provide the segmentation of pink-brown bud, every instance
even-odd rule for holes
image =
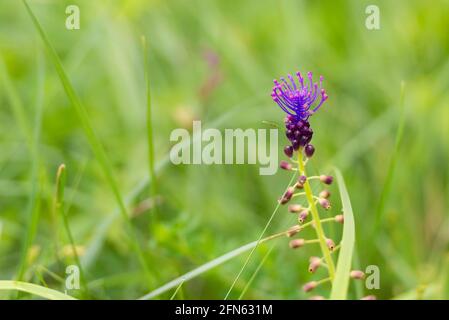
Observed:
[[[307,179],[307,177],[303,175],[300,175],[298,178],[298,180],[296,186],[298,189],[302,189]]]
[[[334,218],[336,222],[343,224],[344,222],[344,216],[342,215],[336,215],[335,218]]]
[[[301,205],[297,204],[291,204],[290,206],[289,204],[288,211],[291,213],[298,213],[303,210],[303,207]]]
[[[314,273],[318,268],[321,264],[321,259],[318,257],[311,257],[309,261],[310,261],[309,270],[309,272]]]
[[[331,194],[328,190],[324,190],[320,192],[319,195],[320,198],[328,199],[331,195]]]
[[[292,197],[294,192],[294,188],[293,187],[289,187],[280,200],[281,205],[282,204],[286,204]]]
[[[304,292],[309,292],[313,290],[317,286],[317,282],[316,281],[312,281],[307,283],[302,287],[304,288],[302,288]]]
[[[361,300],[377,300],[376,296],[372,295],[367,295],[369,296],[366,296],[360,299]]]
[[[364,279],[365,275],[364,272],[363,272],[359,270],[352,270],[350,273],[350,277],[354,279]]]
[[[320,175],[320,177],[319,178],[321,182],[328,185],[332,184],[333,180],[333,177],[328,175]]]
[[[291,237],[295,235],[300,231],[301,231],[301,227],[298,225],[296,225],[294,226],[289,229],[288,229],[286,233],[287,237]]]
[[[302,223],[307,219],[309,212],[307,209],[305,209],[301,211],[298,216],[298,220],[301,224]]]
[[[335,247],[335,244],[333,240],[329,238],[326,239],[326,244],[331,252],[332,251],[333,251]]]
[[[304,246],[305,242],[305,240],[303,239],[293,239],[295,240],[291,240],[289,244],[290,248],[294,249],[299,248],[303,246]]]
[[[326,199],[322,198],[319,198],[318,203],[319,201],[320,206],[324,208],[325,210],[329,210],[331,207],[330,201]]]
[[[324,300],[326,299],[322,296],[316,295],[317,296],[313,296],[308,299],[310,300]]]
[[[280,168],[286,170],[290,170],[292,169],[292,165],[289,162],[285,161],[281,161],[280,164]]]

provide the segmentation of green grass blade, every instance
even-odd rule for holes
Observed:
[[[144,60],[144,70],[146,89],[146,113],[147,135],[148,151],[149,171],[152,181],[153,193],[155,193],[156,184],[155,173],[154,147],[153,124],[152,115],[151,92],[149,74],[148,47],[147,42],[145,37],[142,37],[142,41]]]
[[[54,203],[54,211],[56,215],[61,217],[62,219],[65,231],[70,243],[75,261],[80,271],[80,279],[83,286],[83,290],[88,296],[88,287],[83,269],[78,255],[73,237],[70,228],[67,216],[64,210],[64,195],[66,176],[66,168],[64,164],[61,164],[58,169],[56,179],[56,189]]]
[[[388,169],[386,177],[381,194],[378,205],[376,213],[376,220],[375,224],[374,233],[376,233],[380,225],[385,209],[386,204],[389,196],[392,184],[398,156],[400,147],[402,140],[404,128],[405,116],[404,109],[404,105],[405,83],[401,82],[400,103],[399,102],[400,109],[399,122],[396,133],[396,138],[394,147]]]
[[[241,300],[244,296],[248,290],[254,280],[264,264],[268,258],[273,249],[274,249],[274,245],[273,244],[264,256],[259,264],[255,270],[246,284],[239,297],[238,300]]]
[[[32,142],[32,130],[30,125],[28,121],[26,111],[24,105],[21,100],[19,94],[14,86],[2,57],[0,55],[0,81],[8,99],[12,109],[12,112],[19,128],[23,135],[26,141],[28,147],[31,148]]]
[[[355,227],[353,213],[351,204],[347,189],[341,172],[337,169],[335,169],[337,183],[339,188],[340,196],[342,202],[344,218],[343,233],[340,252],[338,259],[335,277],[333,282],[331,294],[330,298],[334,300],[343,300],[347,298],[347,293],[349,285],[351,267],[355,241]]]
[[[144,270],[149,282],[151,282],[151,275],[138,241],[137,237],[134,232],[128,215],[127,210],[114,177],[111,165],[102,145],[95,132],[90,122],[87,111],[82,104],[69,79],[55,50],[51,44],[42,27],[29,6],[26,0],[22,0],[32,20],[34,25],[40,36],[50,56],[50,58],[59,76],[60,80],[68,98],[75,110],[79,118],[90,145],[97,159],[110,186],[118,204],[119,210],[127,224],[131,238],[133,247]]]
[[[243,253],[255,248],[259,243],[259,241],[254,241],[231,251],[202,265],[196,268],[152,291],[139,299],[142,300],[148,300],[168,291],[169,290],[178,286],[182,283],[190,280],[220,265],[238,256]]]
[[[249,262],[253,255],[258,245],[261,241],[266,232],[271,224],[277,212],[281,205],[279,201],[278,201],[276,206],[268,220],[264,228],[260,234],[258,241],[257,239],[257,244],[252,249],[244,263],[227,292],[223,300],[227,300],[235,285],[245,269],[248,266]],[[292,183],[296,176],[296,174],[293,174],[287,186],[284,191],[284,193],[287,189]]]
[[[24,282],[18,281],[0,280],[0,290],[15,290],[32,294],[44,298],[52,300],[76,300],[76,299],[68,295],[62,293],[58,291],[41,286],[35,284]]]
[[[16,279],[18,281],[22,280],[26,271],[27,265],[27,259],[29,250],[33,243],[37,230],[39,221],[41,193],[43,182],[43,170],[41,170],[39,148],[41,129],[44,98],[44,77],[45,79],[44,65],[42,57],[38,56],[37,64],[38,68],[37,81],[36,103],[35,107],[34,126],[31,139],[29,142],[29,146],[31,157],[31,171],[30,175],[31,181],[31,189],[28,204],[26,221],[27,219],[27,226],[21,253]],[[16,104],[20,105],[20,100],[17,100]]]
[[[170,300],[174,300],[174,299],[176,296],[178,292],[181,289],[184,282],[183,280],[178,286],[173,294],[170,298]]]

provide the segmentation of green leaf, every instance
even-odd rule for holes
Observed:
[[[24,282],[18,281],[0,280],[0,290],[14,290],[26,292],[41,297],[52,300],[77,300],[71,296],[62,293],[58,291],[41,286],[35,284]]]
[[[340,252],[337,264],[336,272],[332,287],[330,299],[337,300],[343,300],[347,298],[347,293],[349,284],[351,267],[355,241],[355,227],[353,213],[351,203],[343,177],[341,173],[338,169],[335,169],[337,183],[339,188],[340,196],[342,202],[344,218],[343,234]]]

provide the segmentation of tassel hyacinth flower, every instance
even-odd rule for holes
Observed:
[[[314,227],[317,238],[309,240],[302,238],[294,239],[289,242],[289,246],[294,249],[300,248],[308,244],[319,244],[322,257],[311,257],[309,270],[312,274],[321,266],[325,266],[328,272],[328,278],[309,282],[302,287],[305,292],[309,292],[322,283],[333,282],[335,275],[335,268],[332,253],[339,249],[339,245],[335,245],[333,240],[327,237],[324,231],[323,224],[328,222],[343,223],[343,215],[322,219],[321,220],[318,207],[328,210],[332,207],[329,200],[331,193],[326,189],[321,189],[317,196],[313,193],[311,185],[314,181],[327,185],[332,184],[333,180],[332,176],[326,175],[308,176],[306,170],[306,164],[315,152],[315,148],[311,143],[313,132],[309,120],[323,105],[328,98],[323,85],[323,76],[319,77],[319,82],[313,82],[313,76],[311,72],[307,73],[307,81],[302,76],[298,71],[295,78],[291,75],[274,81],[274,85],[271,94],[272,98],[286,114],[285,121],[285,133],[289,143],[284,149],[285,154],[294,164],[282,161],[280,167],[285,170],[294,170],[298,172],[298,178],[293,186],[289,186],[283,196],[279,200],[282,205],[289,203],[288,211],[297,215],[297,224],[289,229],[296,231],[287,233],[288,238],[294,237],[301,230],[308,226]],[[297,200],[301,203],[290,203]]]

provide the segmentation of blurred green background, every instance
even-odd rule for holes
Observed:
[[[272,79],[299,70],[324,75],[329,101],[311,121],[317,150],[312,162],[314,172],[331,172],[332,165],[342,169],[354,210],[356,226],[356,267],[380,266],[380,290],[369,290],[351,283],[350,299],[373,294],[380,298],[449,298],[448,217],[449,69],[449,1],[350,1],[243,1],[193,0],[145,1],[36,0],[28,1],[57,52],[112,163],[113,172],[132,217],[131,221],[150,270],[151,277],[146,282],[123,218],[118,214],[116,201],[50,59],[21,1],[1,0],[0,11],[0,280],[16,279],[23,266],[22,280],[64,291],[65,266],[75,262],[62,221],[52,210],[57,167],[64,162],[67,169],[65,205],[70,228],[81,258],[90,293],[70,289],[67,293],[79,298],[137,298],[196,267],[258,238],[291,176],[284,171],[272,176],[260,176],[257,165],[175,166],[164,161],[170,149],[169,132],[178,127],[191,128],[192,119],[201,119],[204,126],[223,128],[264,128],[263,120],[282,122],[283,114],[270,98]],[[285,238],[273,241],[275,245],[243,298],[255,299],[305,299],[311,295],[301,292],[301,284],[321,276],[308,274],[308,256],[318,254],[316,246],[292,252]],[[175,298],[223,299],[246,259],[247,252],[184,284]],[[154,142],[157,176],[157,195],[150,189],[147,148],[144,60],[140,36],[147,37],[154,126]],[[239,279],[230,297],[237,298],[271,245],[260,245]],[[81,12],[81,30],[67,30],[65,9],[68,4],[78,5]],[[367,30],[365,8],[373,3],[380,7],[380,30]],[[266,234],[282,231],[293,219],[282,206]],[[405,81],[403,138],[397,152],[395,146],[400,118],[401,81]],[[337,187],[331,186],[334,214],[341,208]],[[0,290],[0,298],[32,298],[27,294],[17,295]],[[329,287],[324,284],[315,294],[328,295]],[[171,298],[173,289],[157,298]],[[338,230],[328,230],[338,240]],[[280,146],[287,142],[281,134]]]

